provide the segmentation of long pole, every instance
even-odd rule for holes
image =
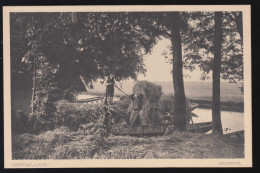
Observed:
[[[119,87],[115,86],[116,88],[127,96],[129,97],[131,97],[119,88]]]

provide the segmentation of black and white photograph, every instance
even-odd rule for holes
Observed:
[[[64,163],[64,167],[75,167],[71,164],[77,162],[80,167],[95,167],[92,161],[109,166],[120,167],[131,162],[131,166],[140,165],[136,162],[144,162],[146,167],[161,166],[157,164],[172,161],[165,166],[192,166],[243,167],[252,165],[251,103],[250,6],[203,7],[190,8],[185,6],[168,8],[160,7],[128,7],[85,7],[80,8],[72,7],[4,7],[4,88],[5,110],[4,114],[5,142],[5,163],[7,167],[55,167],[54,163]],[[195,162],[187,162],[186,158]],[[208,160],[215,160],[212,164]]]

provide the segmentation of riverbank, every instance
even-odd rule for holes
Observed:
[[[231,101],[221,101],[221,111],[225,111],[240,112],[244,112],[244,102],[237,101],[239,102]],[[199,106],[197,107],[207,109],[212,109],[212,102],[209,98],[199,99],[192,99],[191,97],[190,101],[193,103],[197,103]]]

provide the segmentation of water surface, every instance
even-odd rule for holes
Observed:
[[[230,133],[242,130],[244,130],[244,113],[242,112],[223,111],[222,111],[221,112],[221,120],[224,134]],[[208,122],[212,121],[212,110],[210,109],[203,109],[197,108],[192,112],[199,116],[197,117],[193,117],[193,122],[195,123]],[[226,129],[227,128],[229,129]]]

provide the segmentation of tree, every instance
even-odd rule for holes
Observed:
[[[242,40],[243,40],[243,23],[242,19],[243,17],[242,12],[227,12],[223,14],[228,18],[228,20],[231,22],[235,22],[236,24],[236,28],[235,28],[238,32],[239,33]]]
[[[150,28],[152,20],[147,20],[141,17],[139,13],[57,13],[13,13],[11,16],[11,30],[19,36],[19,39],[12,37],[11,40],[13,53],[11,56],[13,68],[14,66],[13,76],[15,76],[20,72],[16,69],[23,64],[31,72],[30,76],[34,78],[32,102],[32,116],[38,120],[41,126],[47,123],[51,124],[51,118],[54,111],[55,103],[59,96],[51,97],[52,93],[56,93],[57,89],[65,90],[71,88],[71,84],[80,76],[84,77],[86,83],[90,84],[98,78],[103,78],[112,71],[116,74],[116,78],[119,80],[130,78],[136,79],[137,75],[145,72],[142,55],[150,52],[152,47],[156,42],[156,38]],[[19,45],[23,45],[25,49],[19,49]],[[20,29],[16,27],[19,23]]]
[[[180,31],[180,26],[181,20],[178,12],[174,12],[170,14],[169,13],[170,19],[169,23],[171,23],[171,27],[170,32],[171,30],[171,36],[173,60],[173,68],[172,72],[173,76],[173,80],[175,99],[174,104],[175,102],[175,113],[175,123],[180,129],[185,130],[186,128],[186,116],[185,118],[186,112],[186,102],[184,88],[183,75],[182,68],[183,70],[182,55],[182,45]]]
[[[29,63],[23,55],[25,55],[26,54],[28,50],[28,46],[26,41],[24,37],[26,33],[26,26],[25,26],[23,21],[25,20],[26,16],[22,16],[16,17],[13,12],[12,14],[11,12],[10,19],[10,28],[11,26],[10,35],[10,40],[11,68],[11,85],[12,89],[27,88],[31,88],[32,76],[31,70],[32,69],[28,68],[28,63]],[[14,28],[16,29],[11,29]]]
[[[218,133],[223,134],[222,126],[221,121],[220,102],[220,81],[221,61],[221,57],[222,57],[221,53],[222,41],[223,37],[222,24],[222,16],[223,16],[222,12],[215,12],[214,21],[215,19],[214,31],[215,29],[214,36],[214,51],[213,70],[213,90],[212,109],[212,114],[213,128],[212,132],[214,133]]]
[[[188,23],[188,28],[187,32],[182,32],[182,39],[184,47],[184,67],[188,69],[193,70],[198,67],[203,71],[201,78],[203,80],[210,78],[209,73],[213,70],[214,40],[214,13],[210,12],[192,12],[190,13],[182,13],[182,18],[186,18],[186,22]],[[231,20],[226,16],[233,15],[237,14],[242,12],[223,12],[222,25],[223,32],[222,53],[221,78],[228,81],[233,83],[238,82],[243,80],[243,48],[242,37],[240,36],[237,24],[232,20]]]
[[[183,68],[182,49],[182,45],[181,32],[186,29],[187,25],[181,20],[180,12],[164,12],[162,13],[146,13],[141,16],[145,18],[153,20],[152,25],[149,26],[152,30],[154,34],[158,39],[165,38],[171,40],[171,46],[170,50],[172,56],[170,61],[173,65],[172,76],[173,74],[173,83],[175,96],[174,99],[174,114],[175,124],[179,129],[184,130],[186,129],[186,102],[184,89],[183,74],[182,70]]]
[[[183,33],[182,37],[183,37],[185,48],[185,66],[192,70],[196,64],[203,71],[202,75],[202,79],[207,79],[210,71],[213,71],[213,98],[212,105],[213,127],[213,132],[222,133],[220,110],[220,78],[227,80],[230,82],[235,82],[243,80],[243,57],[242,36],[242,16],[242,12],[226,12],[223,14],[219,12],[215,13],[207,12],[188,13],[189,19],[187,22],[189,23],[189,29],[187,33]],[[241,16],[236,20],[234,20],[235,16]]]
[[[147,25],[150,21],[146,21],[139,18],[138,14],[118,13],[31,13],[29,14],[12,14],[12,23],[16,23],[19,18],[21,24],[20,28],[26,28],[24,32],[14,29],[22,38],[21,40],[16,40],[18,43],[25,42],[26,48],[24,52],[19,52],[17,56],[21,59],[23,55],[30,51],[38,39],[41,31],[42,37],[40,43],[41,51],[45,53],[50,63],[60,65],[60,71],[74,73],[83,73],[84,76],[91,80],[97,77],[103,77],[115,66],[119,67],[115,69],[118,78],[125,79],[129,77],[136,78],[137,74],[145,72],[142,62],[142,58],[143,52],[148,53],[156,42],[148,28],[140,30],[140,25]],[[28,56],[23,59],[28,60]],[[13,43],[15,49],[16,48],[15,43]],[[31,58],[28,62],[32,62]],[[14,62],[20,62],[16,60]]]

